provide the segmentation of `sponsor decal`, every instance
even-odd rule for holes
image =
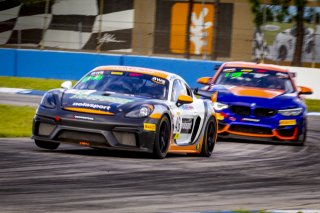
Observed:
[[[180,134],[178,133],[174,135],[174,140],[176,140],[180,138]]]
[[[78,119],[87,120],[93,121],[95,119],[93,117],[89,117],[83,116],[74,115],[74,118]]]
[[[80,140],[79,144],[85,146],[90,146],[90,143],[89,142],[81,141]]]
[[[95,71],[89,74],[92,76],[103,75],[104,71]]]
[[[220,113],[216,113],[216,118],[219,120],[224,120],[224,116]]]
[[[92,81],[98,81],[102,79],[103,79],[103,74],[99,74],[101,75],[92,76],[92,75],[84,77],[82,80],[82,82],[86,82],[91,80]]]
[[[191,105],[185,104],[186,105],[182,105],[181,108],[184,110],[192,110],[195,108]]]
[[[128,102],[132,102],[135,100],[130,99],[114,97],[109,96],[93,95],[89,95],[81,93],[77,93],[79,94],[75,94],[69,98],[72,99],[82,99],[96,101],[106,101],[114,103],[123,104],[130,103]]]
[[[72,106],[79,107],[91,108],[95,109],[110,110],[111,106],[102,105],[98,104],[84,103],[85,102],[80,103],[78,102],[74,102],[72,105]]]
[[[152,79],[152,83],[153,82],[158,84],[165,85],[165,80],[158,77],[152,77],[151,81]]]
[[[280,72],[276,73],[276,76],[280,78],[289,78],[289,75],[287,73],[283,73]]]
[[[290,119],[292,120],[280,120],[279,123],[280,126],[287,126],[296,125],[296,120],[294,119]]]
[[[123,75],[123,72],[111,72],[111,75]]]
[[[225,77],[234,78],[238,78],[242,76],[243,72],[237,72],[229,73],[229,72],[225,74]]]
[[[260,119],[246,118],[242,118],[242,121],[246,121],[255,122],[260,122]]]
[[[196,146],[196,150],[199,150],[200,148],[200,144],[199,142]]]
[[[237,70],[234,68],[227,68],[222,71],[224,72],[233,72]]]
[[[192,131],[193,123],[193,119],[189,119],[183,118],[182,120],[181,129],[181,133],[191,133]]]
[[[245,72],[252,72],[254,70],[250,69],[243,69],[240,71]]]
[[[148,123],[144,123],[144,130],[149,131],[156,131],[156,124]]]

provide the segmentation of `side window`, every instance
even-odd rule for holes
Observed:
[[[186,84],[185,86],[187,91],[187,95],[191,97],[192,97],[192,92],[191,88],[189,88]]]
[[[182,95],[189,95],[186,87],[180,80],[175,80],[173,84],[173,89],[171,99],[171,101],[175,102],[177,101],[179,96]]]

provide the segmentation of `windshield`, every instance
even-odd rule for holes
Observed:
[[[259,69],[245,68],[235,68],[225,67],[220,73],[218,77],[215,82],[215,84],[230,85],[241,86],[261,88],[272,89],[283,90],[289,93],[294,92],[294,88],[288,73],[272,71],[272,70]]]
[[[91,72],[84,77],[78,82],[74,88],[80,90],[94,90],[106,92],[109,92],[139,96],[156,99],[160,99],[162,100],[167,99],[168,88],[169,82],[165,79],[145,74],[138,73],[132,72],[124,72],[114,70],[116,71],[95,71]]]

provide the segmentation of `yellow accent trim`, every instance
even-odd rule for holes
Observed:
[[[220,113],[216,113],[216,116],[217,120],[224,120],[224,116]]]
[[[114,115],[114,113],[102,111],[93,109],[81,108],[69,107],[64,108],[65,110],[79,112],[94,114],[110,115]]]
[[[112,75],[123,75],[123,72],[111,72]]]
[[[148,123],[144,123],[144,130],[151,131],[156,131],[156,124]]]
[[[160,113],[154,113],[150,115],[149,118],[156,119],[160,119],[162,116],[162,114]]]
[[[280,126],[287,126],[296,125],[296,120],[294,119],[290,119],[292,120],[280,120],[279,123]]]
[[[193,98],[187,95],[181,95],[178,97],[178,101],[180,101],[180,102],[188,104],[193,102]]]
[[[102,66],[95,68],[94,71],[98,71],[113,70],[118,70],[121,72],[130,72],[144,74],[152,76],[154,76],[166,79],[170,73],[164,71],[152,69],[142,68],[135,67],[117,66]]]

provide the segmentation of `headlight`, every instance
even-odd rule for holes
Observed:
[[[46,93],[42,98],[41,103],[40,101],[40,105],[44,106],[44,107],[52,109],[56,107],[56,101],[53,94],[51,93]]]
[[[218,111],[228,108],[228,106],[229,105],[218,102],[212,102],[212,105],[214,109]]]
[[[149,116],[152,112],[154,108],[152,105],[149,105],[145,104],[141,106],[137,108],[136,108],[132,111],[126,114],[126,117],[135,118],[140,118]]]
[[[283,115],[284,116],[296,116],[302,113],[303,109],[301,108],[293,108],[295,109],[291,109],[279,110],[279,114]]]

